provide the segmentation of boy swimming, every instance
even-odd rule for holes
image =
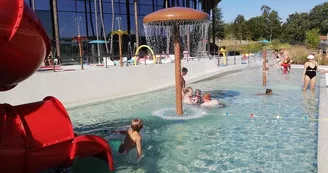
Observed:
[[[125,131],[114,131],[114,133],[118,133],[124,135],[126,135],[124,140],[120,146],[118,152],[121,153],[127,153],[132,149],[136,147],[137,152],[138,154],[138,158],[136,159],[140,159],[142,155],[142,148],[141,144],[142,140],[142,137],[139,132],[143,127],[143,123],[141,119],[138,118],[131,120],[131,124],[129,129]]]

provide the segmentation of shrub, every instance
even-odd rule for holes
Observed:
[[[319,35],[320,30],[318,29],[313,29],[306,31],[306,38],[305,42],[308,47],[312,49],[316,49],[318,46],[320,42]]]
[[[308,49],[304,46],[292,46],[290,49],[290,54],[294,64],[304,64],[307,60],[307,56],[312,53],[311,50]]]

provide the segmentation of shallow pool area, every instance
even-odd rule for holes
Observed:
[[[116,150],[124,136],[110,135],[108,131],[122,129],[134,118],[141,118],[144,123],[144,128],[141,132],[143,139],[142,146],[144,157],[137,163],[136,158],[136,152],[132,151],[126,155],[121,155],[114,151],[114,156],[116,172],[144,172],[151,173],[158,172],[162,173],[181,172],[228,172],[232,173],[247,172],[267,173],[317,172],[318,91],[318,86],[315,93],[309,91],[302,92],[301,70],[293,68],[290,74],[284,75],[275,69],[269,70],[267,87],[262,86],[261,69],[253,69],[240,72],[213,79],[187,85],[195,89],[199,88],[204,93],[209,92],[213,97],[224,103],[227,107],[221,108],[206,109],[195,106],[185,106],[184,110],[186,115],[182,117],[175,116],[175,92],[173,88],[136,96],[109,101],[108,103],[68,110],[76,132],[82,134],[93,134],[101,136],[108,140],[113,150]],[[109,172],[104,162],[92,158],[78,159],[70,170],[75,173],[91,172],[96,173]],[[256,94],[265,92],[265,88],[271,88],[274,94],[270,96]]]

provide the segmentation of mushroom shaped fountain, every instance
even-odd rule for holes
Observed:
[[[209,19],[209,15],[207,13],[196,10],[191,8],[177,7],[171,7],[173,8],[168,8],[157,11],[150,14],[144,17],[143,21],[145,28],[146,36],[147,34],[147,28],[152,27],[157,27],[165,26],[164,29],[168,30],[172,30],[174,43],[175,68],[175,73],[176,95],[176,111],[177,115],[183,115],[182,100],[182,93],[183,87],[182,89],[181,72],[181,54],[180,31],[183,26],[188,25],[200,25],[204,24],[208,26]],[[148,35],[151,34],[153,33],[148,33]],[[205,28],[205,32],[207,32]]]

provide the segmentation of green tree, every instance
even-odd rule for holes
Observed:
[[[282,27],[283,33],[281,37],[281,40],[285,42],[304,42],[305,38],[305,32],[310,29],[310,24],[309,17],[308,13],[295,13],[291,15],[290,14],[286,21],[283,25]]]
[[[305,42],[308,47],[312,49],[316,49],[318,46],[320,42],[319,35],[320,30],[318,29],[313,29],[306,31],[306,37]]]
[[[229,39],[232,40],[234,36],[233,24],[231,23],[225,23],[224,26],[224,37],[225,39]]]
[[[281,28],[281,23],[282,25],[281,18],[279,16],[277,11],[273,10],[272,10],[269,15],[268,18],[269,22],[269,26],[268,26],[270,34],[270,38],[269,38],[271,42],[274,39],[278,39],[280,36],[282,31]]]
[[[225,32],[224,29],[224,23],[223,18],[222,9],[218,7],[217,7],[212,10],[212,20],[214,16],[215,22],[214,21],[215,26],[214,24],[215,33],[214,33],[216,38],[223,39],[225,34],[223,33]],[[210,25],[210,28],[214,27],[212,26],[214,25]],[[213,38],[213,33],[211,33],[211,34]],[[211,29],[210,31],[212,31]]]
[[[262,16],[266,18],[268,18],[270,13],[271,9],[269,6],[263,5],[262,5],[261,10],[262,12]]]
[[[243,15],[238,15],[234,21],[233,26],[234,36],[235,34],[236,39],[240,40],[240,41],[247,38],[247,32],[248,34],[246,23],[246,21]]]
[[[250,39],[256,41],[260,39],[260,38],[264,38],[268,35],[265,34],[267,33],[266,26],[266,21],[264,17],[262,16],[257,16],[259,17],[254,17],[250,19],[246,22],[247,29],[249,30],[249,35]]]
[[[311,28],[317,28],[320,30],[319,33],[325,35],[328,33],[328,2],[324,2],[326,3],[323,3],[314,7],[310,12],[309,15],[309,19],[311,22]]]

